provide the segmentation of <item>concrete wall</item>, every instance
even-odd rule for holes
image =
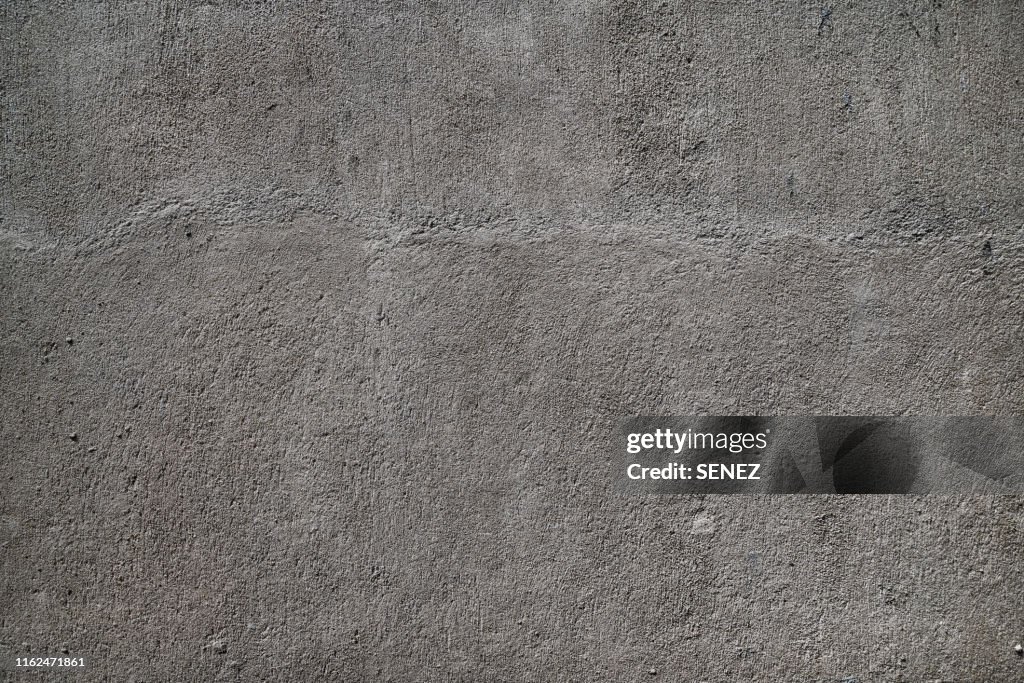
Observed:
[[[337,680],[1014,681],[1024,676],[1014,645],[1024,638],[1024,498],[1006,497],[625,497],[612,491],[606,442],[623,417],[638,414],[1015,414],[1024,410],[1024,14],[1015,2],[484,2],[10,2],[0,7],[0,449],[0,655],[75,654],[89,658],[84,680]]]

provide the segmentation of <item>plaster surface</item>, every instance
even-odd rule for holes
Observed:
[[[1015,2],[458,2],[10,2],[0,6],[0,337],[0,652],[6,657],[71,653],[89,658],[80,680],[411,680],[936,681],[1021,681],[1024,665],[1013,646],[1024,639],[1024,502],[1020,496],[625,497],[612,491],[605,443],[624,417],[641,414],[1015,415],[1024,410],[1024,177],[1024,14]]]

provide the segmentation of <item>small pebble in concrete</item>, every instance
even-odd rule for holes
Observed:
[[[69,434],[69,438],[73,441],[78,441],[78,436],[76,432],[72,432]]]
[[[1015,645],[1014,649],[1017,655],[1020,656],[1024,656],[1024,645],[1023,645],[1019,643]]]

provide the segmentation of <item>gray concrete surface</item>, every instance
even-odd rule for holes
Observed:
[[[73,653],[90,658],[81,680],[706,681],[1022,681],[1024,662],[1013,647],[1024,638],[1024,498],[1008,497],[624,497],[611,491],[605,443],[622,418],[636,414],[1019,414],[1024,408],[1024,254],[1024,14],[1015,2],[459,2],[9,2],[0,6],[0,219],[0,645],[5,657]]]

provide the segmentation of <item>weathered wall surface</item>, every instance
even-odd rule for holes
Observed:
[[[611,491],[605,442],[622,417],[637,414],[1015,414],[1024,410],[1024,88],[1024,14],[1015,2],[469,2],[25,2],[0,7],[0,414],[0,646],[5,657],[73,653],[90,658],[84,680],[344,680],[1017,681],[1024,673],[1013,646],[1024,638],[1024,504],[1020,497],[748,497],[626,498]]]

